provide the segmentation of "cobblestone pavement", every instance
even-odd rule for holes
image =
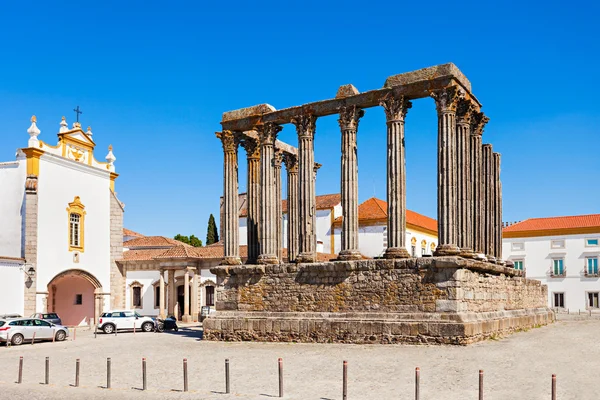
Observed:
[[[76,340],[59,343],[44,343],[14,347],[0,347],[0,390],[4,399],[99,399],[103,398],[162,399],[267,399],[277,396],[277,357],[284,358],[285,399],[342,399],[342,360],[349,360],[348,399],[414,399],[414,367],[421,367],[421,399],[477,399],[478,369],[485,370],[485,400],[526,399],[550,399],[551,373],[557,373],[558,399],[594,400],[600,398],[600,387],[596,378],[600,357],[598,338],[600,319],[583,320],[563,319],[553,325],[466,347],[392,345],[327,345],[272,343],[223,343],[202,341],[199,328],[184,328],[178,333],[120,333],[116,336],[100,334],[95,338],[89,330],[78,330]],[[227,357],[231,361],[231,395],[224,394],[224,361]],[[185,356],[189,361],[189,393],[183,393],[182,361]],[[142,392],[141,357],[147,357],[148,391]],[[112,357],[112,389],[106,390],[106,357]],[[80,388],[73,388],[76,357],[81,359]],[[23,384],[16,384],[19,355],[24,357]],[[44,357],[50,357],[50,385],[44,385]]]

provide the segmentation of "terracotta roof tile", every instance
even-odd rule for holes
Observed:
[[[145,236],[143,237],[137,238],[129,240],[123,243],[123,246],[128,248],[139,247],[170,247],[182,245],[185,246],[194,247],[179,241],[170,238],[159,236]]]
[[[124,236],[141,237],[145,237],[145,235],[143,235],[134,231],[130,230],[126,228],[123,228],[123,234]]]
[[[600,214],[590,214],[586,215],[570,216],[539,218],[533,218],[522,221],[509,226],[503,229],[503,233],[516,234],[520,232],[543,231],[587,229],[587,230],[597,228],[600,232]]]
[[[366,221],[387,220],[387,202],[373,197],[359,205],[358,210],[359,221]],[[437,222],[436,220],[410,210],[406,210],[406,220],[407,224],[426,229],[433,232],[437,232]],[[335,223],[341,223],[343,217],[336,218]]]
[[[158,256],[165,252],[165,249],[154,249],[148,248],[150,249],[143,249],[129,250],[124,252],[122,261],[149,261],[154,260],[154,257]]]
[[[341,194],[334,194],[320,195],[315,197],[316,203],[316,210],[330,209],[341,203]],[[285,213],[287,212],[287,200],[283,199],[282,202],[282,212]],[[240,217],[247,217],[247,209],[243,208],[240,212]]]

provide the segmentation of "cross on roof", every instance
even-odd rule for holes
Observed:
[[[77,108],[72,110],[76,113],[76,122],[79,122],[79,115],[83,113],[79,108],[79,106],[77,106]]]

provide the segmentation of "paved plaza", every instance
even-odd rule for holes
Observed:
[[[51,399],[150,398],[185,399],[265,399],[277,397],[277,358],[284,359],[285,399],[342,399],[342,360],[349,362],[348,399],[414,399],[414,367],[421,367],[421,399],[477,399],[478,369],[485,370],[485,399],[550,399],[551,373],[558,375],[558,399],[599,399],[600,391],[596,381],[596,371],[599,364],[600,350],[597,339],[600,328],[600,319],[561,318],[556,324],[494,340],[490,340],[465,347],[394,345],[327,345],[280,343],[230,343],[202,341],[200,329],[184,328],[177,333],[149,334],[120,333],[116,336],[99,334],[96,340],[89,330],[78,330],[76,339],[61,343],[43,343],[10,348],[0,347],[0,389],[4,398]],[[224,361],[227,357],[231,361],[231,395],[224,394]],[[183,394],[182,361],[185,356],[189,361],[189,392]],[[147,357],[148,390],[142,393],[141,357]],[[112,357],[112,389],[106,390],[106,357]],[[80,388],[74,388],[75,358],[81,358]],[[23,384],[16,384],[19,355],[24,357]],[[44,385],[44,357],[50,357],[50,385]]]

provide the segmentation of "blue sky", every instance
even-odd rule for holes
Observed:
[[[76,105],[82,108],[81,125],[93,127],[97,159],[103,159],[111,143],[117,158],[117,193],[126,206],[125,226],[142,233],[160,235],[195,234],[204,240],[209,213],[218,218],[219,197],[222,192],[222,150],[213,132],[220,130],[221,112],[266,102],[278,108],[334,97],[338,86],[352,82],[361,92],[381,87],[387,76],[452,61],[465,73],[490,120],[483,138],[501,153],[504,196],[504,220],[600,212],[598,197],[600,129],[598,60],[600,51],[597,23],[600,7],[594,2],[459,2],[368,2],[210,2],[71,2],[27,2],[0,3],[0,122],[0,161],[14,160],[15,149],[26,146],[30,115],[37,114],[41,140],[54,144],[62,115],[72,124]],[[436,114],[432,99],[415,100],[406,122],[408,208],[436,218]],[[385,199],[385,118],[381,108],[368,109],[359,126],[358,141],[360,201],[376,196]],[[317,194],[339,192],[340,136],[335,115],[317,120],[316,161],[323,164],[317,179]],[[293,127],[287,125],[278,138],[294,145],[297,141]],[[240,191],[245,191],[245,155],[240,151]]]

